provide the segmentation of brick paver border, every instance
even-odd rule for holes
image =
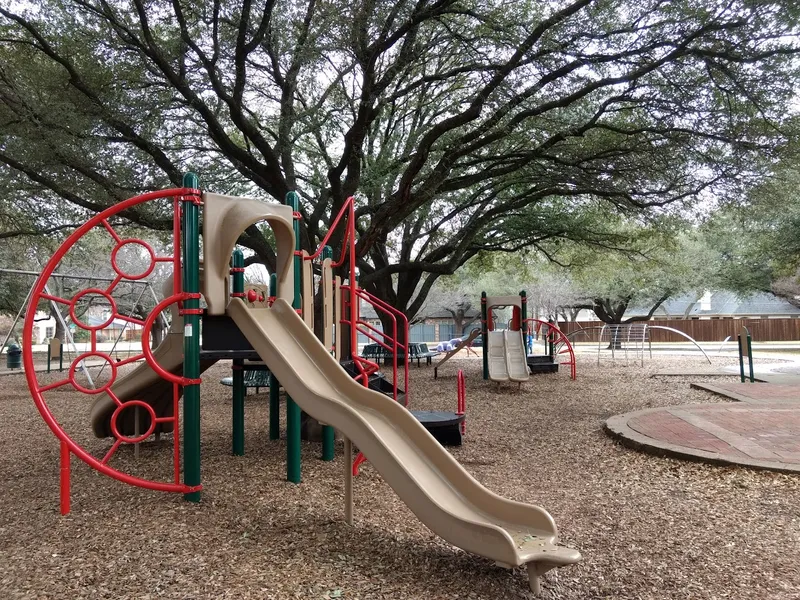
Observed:
[[[796,402],[800,401],[800,385],[784,385],[759,383],[713,384],[695,382],[690,384],[691,388],[707,391],[739,402],[760,404],[767,403]]]
[[[707,404],[691,404],[671,407],[660,407],[626,413],[612,417],[603,424],[606,432],[625,446],[653,455],[697,461],[726,466],[742,466],[757,469],[800,474],[800,464],[791,464],[779,461],[753,458],[737,452],[737,455],[708,451],[676,444],[640,433],[629,426],[629,421],[652,413],[676,411],[686,413],[694,408],[706,409],[721,405]],[[786,409],[786,404],[759,404],[759,408],[763,409],[771,406],[777,409]]]

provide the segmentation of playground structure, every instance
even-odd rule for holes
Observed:
[[[692,337],[681,331],[671,327],[652,325],[646,322],[634,322],[619,324],[606,324],[601,327],[586,328],[572,333],[568,338],[594,329],[600,329],[597,350],[597,365],[601,363],[601,358],[610,356],[612,362],[616,362],[617,354],[623,354],[626,365],[631,357],[643,367],[644,365],[645,352],[649,352],[649,358],[652,359],[652,345],[650,335],[652,329],[668,331],[681,336],[691,342],[703,355],[710,365],[711,360],[703,348]]]
[[[533,341],[533,337],[545,340],[545,353],[541,355],[534,355],[532,351],[532,343],[529,344],[529,349],[527,353],[527,363],[531,373],[540,373],[557,372],[560,365],[570,368],[570,379],[575,380],[577,375],[576,370],[576,360],[574,350],[567,336],[553,322],[535,318],[527,318],[526,323],[529,340]]]
[[[61,444],[61,513],[69,512],[69,470],[73,454],[98,471],[119,481],[148,489],[181,493],[190,501],[200,501],[200,374],[214,361],[226,357],[238,362],[254,355],[270,369],[270,438],[273,433],[273,391],[277,400],[278,382],[287,391],[287,480],[300,483],[299,429],[301,408],[328,428],[323,437],[323,457],[333,458],[333,427],[344,436],[345,519],[352,524],[352,440],[426,527],[458,547],[491,559],[503,567],[526,566],[532,591],[539,592],[539,576],[550,569],[580,561],[580,553],[557,544],[556,524],[544,509],[498,497],[472,478],[404,406],[369,388],[369,377],[379,365],[356,355],[360,298],[392,315],[394,337],[372,330],[393,353],[394,382],[401,350],[407,365],[405,346],[397,341],[398,313],[356,286],[354,200],[349,198],[328,232],[345,216],[347,226],[339,264],[347,274],[347,281],[330,282],[344,310],[335,324],[335,352],[340,352],[343,329],[348,330],[356,380],[331,356],[332,344],[327,333],[321,342],[310,329],[311,283],[300,284],[303,265],[317,257],[299,252],[298,196],[290,192],[284,205],[201,192],[195,175],[186,175],[183,188],[150,193],[121,202],[93,217],[69,236],[43,270],[31,292],[24,330],[24,360],[27,380],[36,406]],[[34,369],[31,339],[36,307],[42,299],[69,306],[72,314],[78,301],[89,294],[107,299],[112,309],[112,316],[141,325],[146,340],[160,312],[169,308],[174,316],[169,334],[155,351],[143,344],[141,353],[118,362],[97,348],[98,333],[106,324],[91,325],[72,317],[76,325],[90,332],[90,350],[72,359],[67,377],[44,385]],[[105,229],[117,244],[110,260],[117,276],[106,289],[88,288],[67,299],[52,294],[45,288],[59,261],[80,238],[93,228]],[[233,268],[229,266],[238,235],[249,226],[264,219],[272,228],[276,245],[277,267],[271,307],[255,307],[244,291],[235,254]],[[170,202],[173,210],[173,255],[157,256],[145,241],[120,238],[108,219],[139,203]],[[59,400],[47,392],[66,386],[98,398],[91,412],[94,433],[114,440],[102,458],[95,457],[74,441],[59,424],[47,403]],[[122,444],[137,444],[155,433],[173,431],[172,476],[170,481],[145,480],[115,468],[109,464]],[[138,281],[148,277],[157,262],[171,263],[173,272],[169,293],[144,320],[119,314],[112,295],[120,280]],[[150,266],[138,273],[126,273],[115,260],[118,248],[133,243],[150,256]],[[76,380],[76,370],[87,358],[101,359],[109,369],[108,380],[95,389]],[[243,421],[243,370],[234,370],[234,454],[237,430]],[[117,382],[118,367],[144,359],[143,363]],[[518,320],[519,352],[524,365],[524,312]],[[202,270],[199,248],[199,212],[204,211]],[[516,341],[502,338],[504,350]],[[201,294],[208,308],[200,309]],[[203,348],[199,341],[203,323]],[[322,313],[333,315],[327,305]]]
[[[483,291],[481,296],[483,358],[483,378],[497,382],[512,381],[520,384],[528,380],[529,371],[526,359],[525,330],[527,318],[527,294],[523,291],[517,296],[502,296],[490,297]],[[492,309],[512,306],[512,318],[506,330],[495,330],[495,326]]]

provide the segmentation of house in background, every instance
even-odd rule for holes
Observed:
[[[741,297],[731,291],[706,291],[699,300],[695,295],[687,294],[666,301],[654,314],[652,320],[675,319],[755,319],[800,318],[800,308],[794,306],[787,301],[770,293],[755,293]],[[626,317],[648,313],[646,309],[631,309],[626,313]]]
[[[433,313],[421,322],[410,324],[409,329],[409,341],[413,343],[426,343],[448,341],[456,337],[456,327],[452,315],[443,309],[442,311]],[[377,329],[382,329],[381,323],[372,306],[362,302],[361,311],[361,318]],[[480,328],[480,311],[471,311],[466,314],[463,328],[465,336],[475,328]],[[359,333],[358,344],[374,343],[367,336]],[[376,338],[380,336],[373,334]]]

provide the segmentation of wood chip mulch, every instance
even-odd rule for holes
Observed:
[[[201,504],[186,503],[178,496],[129,487],[97,473],[74,458],[72,514],[62,518],[58,511],[58,444],[36,410],[22,376],[4,376],[0,390],[0,597],[14,599],[294,599],[532,599],[523,570],[509,571],[454,547],[425,529],[367,462],[355,483],[355,527],[344,524],[341,442],[334,463],[320,461],[320,445],[303,442],[303,484],[285,482],[285,443],[268,441],[267,393],[247,396],[246,457],[231,457],[231,389],[218,383],[231,369],[222,362],[206,373],[202,387],[204,492]],[[594,356],[579,357],[577,382],[561,374],[535,376],[518,391],[516,385],[497,386],[480,378],[480,360],[452,359],[434,382],[431,367],[411,368],[413,408],[455,410],[457,368],[467,375],[467,436],[463,446],[450,451],[482,483],[500,495],[544,506],[554,517],[564,542],[582,551],[584,562],[545,575],[542,598],[554,599],[800,599],[800,477],[657,458],[620,447],[602,432],[603,422],[613,414],[655,406],[722,401],[716,395],[689,388],[690,378],[649,378],[658,369],[702,366],[700,359],[661,356],[641,366],[595,364]],[[110,442],[92,438],[87,419],[92,398],[63,389],[47,393],[52,411],[77,442],[101,457]],[[169,478],[171,437],[144,444],[137,462],[130,447],[123,447],[110,464],[143,477]],[[716,358],[717,364],[735,364],[735,358]],[[50,374],[40,380],[55,381],[64,375]]]

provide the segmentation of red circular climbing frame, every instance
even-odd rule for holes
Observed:
[[[129,238],[125,239],[119,241],[113,250],[111,256],[111,264],[116,273],[121,277],[128,280],[135,281],[143,279],[152,273],[156,264],[156,255],[151,245],[141,240]],[[124,246],[140,246],[144,248],[148,254],[149,261],[147,266],[141,273],[133,274],[125,272],[118,264],[118,253]]]
[[[112,323],[117,316],[117,306],[112,296],[106,291],[94,288],[90,288],[81,291],[73,297],[70,303],[69,313],[72,320],[75,325],[85,330],[94,331],[100,330],[105,328]],[[80,299],[91,294],[101,296],[110,304],[111,310],[110,315],[107,320],[98,325],[89,325],[82,322],[76,314],[76,307]]]
[[[117,366],[108,354],[100,352],[88,352],[78,356],[71,364],[69,370],[69,380],[73,387],[78,391],[86,394],[93,395],[103,393],[108,391],[116,380],[117,372]],[[99,388],[91,389],[81,385],[77,382],[76,373],[79,366],[81,366],[81,362],[92,356],[100,357],[110,365],[111,373],[107,382]]]
[[[173,391],[173,414],[157,417],[154,409],[141,399],[120,398],[115,391],[120,366],[143,360],[158,374],[165,372],[157,363],[147,344],[141,353],[117,362],[98,348],[99,331],[119,320],[138,325],[148,332],[165,303],[161,302],[145,320],[120,313],[113,295],[120,281],[140,281],[153,272],[156,261],[173,264],[174,282],[173,293],[168,302],[186,299],[180,288],[180,255],[157,256],[152,247],[144,241],[121,237],[110,223],[112,217],[137,205],[152,201],[168,200],[173,206],[173,247],[178,254],[180,247],[180,202],[188,198],[198,203],[200,191],[188,188],[178,188],[149,193],[123,201],[96,215],[73,232],[54,254],[32,288],[25,319],[23,339],[23,360],[27,382],[37,408],[47,424],[62,444],[62,470],[69,465],[69,453],[74,454],[98,471],[122,482],[154,490],[184,493],[197,491],[200,487],[186,486],[180,481],[180,456],[177,434],[179,430],[178,401],[182,379],[173,375],[170,379]],[[85,347],[71,364],[67,376],[53,381],[52,374],[41,381],[33,360],[33,333],[37,309],[47,301],[66,306],[75,325],[91,333]],[[80,239],[94,229],[104,230],[115,240],[109,263],[117,276],[106,289],[91,288],[80,291],[71,298],[64,298],[50,292],[46,285],[61,261]],[[97,397],[96,402],[108,402],[108,422],[114,442],[102,457],[97,457],[77,443],[57,420],[47,402],[59,402],[65,395],[47,393],[64,386],[73,387],[76,392]],[[109,462],[122,444],[136,444],[152,435],[158,424],[172,423],[173,432],[173,481],[146,480],[112,467]],[[100,325],[90,325],[78,319],[76,305],[90,295],[100,296],[103,303],[110,308],[110,314]],[[150,423],[147,431],[132,437],[124,435],[117,426],[121,413],[136,408],[147,411]],[[76,376],[83,360],[93,357],[104,360],[110,365],[109,381],[95,388],[89,369],[85,381],[77,382]],[[150,263],[140,273],[129,273],[118,264],[118,252],[125,247],[144,247]]]
[[[110,420],[110,424],[112,432],[116,438],[124,443],[135,444],[143,441],[154,433],[158,421],[155,412],[152,406],[140,400],[130,400],[118,406],[114,411]],[[138,436],[134,437],[126,436],[119,432],[116,424],[120,414],[126,410],[134,409],[141,406],[149,415],[149,420],[150,424],[147,431]]]

